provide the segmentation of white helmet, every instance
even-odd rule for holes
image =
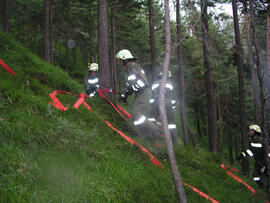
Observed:
[[[253,130],[258,133],[261,133],[261,128],[257,125],[253,124],[255,125],[250,125],[249,128],[249,130]]]
[[[130,59],[134,59],[136,57],[132,57],[134,56],[130,53],[130,51],[126,49],[122,49],[124,50],[120,50],[116,55],[116,58],[124,60]]]
[[[89,71],[98,71],[98,64],[96,63],[92,63],[90,64],[89,62],[88,67]]]

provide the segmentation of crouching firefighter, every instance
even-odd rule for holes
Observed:
[[[161,132],[160,128],[153,123],[148,120],[148,113],[150,105],[149,104],[149,100],[151,97],[151,91],[147,79],[143,70],[139,65],[134,62],[138,58],[133,57],[129,50],[123,49],[116,54],[116,58],[120,59],[120,63],[124,66],[124,73],[125,87],[124,91],[120,91],[120,101],[127,102],[127,97],[132,94],[136,94],[135,95],[134,99],[131,105],[131,112],[133,123],[138,129],[142,136],[151,140],[161,139]]]
[[[177,136],[176,125],[174,117],[174,110],[176,107],[176,98],[174,90],[174,84],[173,86],[171,71],[168,71],[168,77],[167,81],[165,85],[165,106],[167,115],[168,123],[168,128],[170,131],[173,143],[176,144],[177,142]],[[150,102],[151,106],[150,120],[154,122],[160,123],[161,119],[160,120],[159,107],[159,91],[161,82],[162,72],[159,75],[158,79],[154,82],[153,83],[151,88],[152,92],[152,97],[149,102]]]
[[[249,131],[251,139],[250,144],[250,148],[241,153],[241,155],[237,157],[237,160],[244,158],[250,157],[254,157],[255,162],[254,165],[252,176],[253,176],[253,180],[261,187],[265,187],[267,180],[267,176],[266,169],[267,171],[266,164],[266,157],[264,145],[263,140],[263,135],[259,126],[255,124],[249,126]]]
[[[98,68],[98,64],[96,63],[90,63],[92,64],[88,64],[88,69],[89,71],[87,75],[85,76],[84,83],[86,93],[91,97],[95,96],[96,92],[97,92],[99,87]]]

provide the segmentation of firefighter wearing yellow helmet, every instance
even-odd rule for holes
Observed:
[[[267,169],[265,153],[265,148],[263,140],[263,135],[260,126],[256,124],[254,124],[249,126],[250,141],[249,146],[250,144],[249,149],[247,149],[241,153],[241,155],[236,159],[238,160],[249,157],[254,157],[255,162],[254,165],[252,176],[253,176],[253,180],[261,187],[265,187],[267,182],[266,169]]]
[[[99,83],[98,70],[99,68],[97,63],[88,63],[88,74],[85,76],[84,81],[85,90],[87,94],[91,97],[95,96],[97,92],[99,87]]]
[[[161,139],[161,129],[152,122],[148,121],[148,112],[150,107],[149,102],[150,97],[151,99],[151,91],[144,71],[141,66],[134,62],[137,58],[133,56],[129,50],[123,49],[116,54],[116,59],[120,59],[120,63],[124,66],[124,78],[126,86],[124,90],[120,92],[120,102],[127,102],[128,95],[135,94],[134,100],[131,105],[131,112],[133,123],[144,137],[152,140]]]
[[[97,72],[98,70],[98,64],[96,63],[88,63],[88,70],[91,71]]]
[[[176,144],[177,142],[177,134],[176,123],[174,117],[174,110],[176,107],[176,98],[174,86],[173,82],[171,77],[172,77],[171,71],[168,71],[168,76],[167,81],[165,85],[165,104],[168,122],[168,128],[170,131],[173,143]],[[161,82],[162,72],[161,72],[157,80],[153,82],[152,86],[151,87],[152,92],[152,96],[149,102],[150,102],[151,106],[151,110],[150,117],[151,121],[155,122],[159,122],[161,121],[159,111],[159,91]]]

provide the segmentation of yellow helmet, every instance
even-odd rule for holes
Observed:
[[[92,64],[88,63],[88,67],[89,71],[98,71],[98,64],[96,63],[90,63]]]
[[[122,50],[121,50],[116,54],[116,58],[124,60],[130,59],[134,59],[136,57],[133,57],[133,56],[129,50],[125,49]]]
[[[261,133],[261,129],[258,125],[254,124],[249,126],[249,130],[253,130],[258,133]]]
[[[168,76],[167,74],[168,78],[169,78],[173,77],[172,76],[170,69],[168,72]],[[160,78],[162,76],[162,72],[160,72],[159,75]]]
[[[172,76],[170,69],[168,72],[168,77],[171,78]]]

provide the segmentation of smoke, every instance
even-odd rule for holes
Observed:
[[[41,172],[39,178],[42,184],[44,190],[48,191],[51,199],[56,200],[71,200],[75,194],[79,193],[83,185],[82,180],[83,180],[82,176],[81,171],[80,157],[75,154],[59,152],[51,152],[51,153],[43,155],[40,160],[41,162],[39,165]]]

